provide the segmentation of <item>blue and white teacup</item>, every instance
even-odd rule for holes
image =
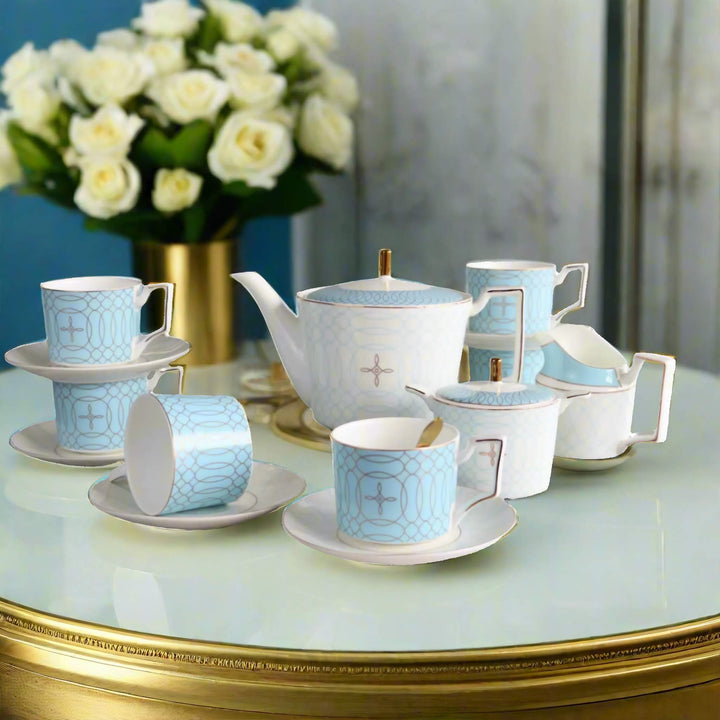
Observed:
[[[137,399],[130,410],[125,437],[125,464],[130,491],[141,512],[155,516],[223,504],[236,500],[246,491],[252,469],[252,446],[250,429],[244,409],[236,398],[229,396],[156,395],[146,394]]]
[[[477,438],[461,451],[459,431],[453,426],[445,423],[439,436],[430,447],[417,448],[416,444],[428,421],[422,418],[390,417],[359,420],[336,427],[331,434],[338,534],[343,541],[353,545],[367,543],[389,546],[396,552],[399,546],[438,545],[452,540],[457,530],[458,514],[455,510],[458,465],[469,459],[476,452],[476,443],[499,442],[502,457],[504,438]],[[499,493],[501,467],[498,461],[495,495]]]
[[[577,263],[565,265],[560,271],[551,263],[517,260],[472,261],[466,265],[466,290],[476,299],[486,288],[504,286],[521,287],[525,289],[524,328],[526,337],[548,329],[558,323],[567,313],[584,307],[587,283],[588,263]],[[510,334],[514,332],[514,323],[516,312],[516,301],[502,297],[492,299],[484,310],[469,319],[469,331],[487,334]],[[577,300],[556,313],[552,313],[554,289],[573,271],[580,271],[581,277]]]
[[[164,373],[178,372],[177,393],[182,390],[183,368],[179,366],[161,369],[150,374],[114,382],[73,384],[69,383],[53,382],[55,417],[59,446],[76,452],[89,453],[104,453],[123,449],[126,424],[130,409],[137,398],[153,390]]]
[[[41,283],[44,316],[50,363],[60,365],[99,365],[121,363],[136,359],[150,339],[162,334],[168,334],[171,328],[174,284],[170,283],[152,283],[145,285],[138,278],[113,276],[67,278]],[[153,291],[160,288],[165,290],[164,323],[158,330],[148,334],[140,334],[140,311]]]

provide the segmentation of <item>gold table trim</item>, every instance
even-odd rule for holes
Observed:
[[[720,616],[661,628],[613,636],[526,646],[430,652],[330,652],[266,648],[204,642],[138,633],[55,616],[0,599],[0,717],[39,718],[38,709],[21,713],[39,702],[53,703],[52,718],[89,718],[102,707],[103,717],[141,719],[166,717],[171,708],[178,718],[245,717],[318,717],[377,718],[470,716],[472,709],[484,718],[518,717],[533,708],[532,718],[630,717],[625,699],[618,706],[618,715],[609,701],[630,698],[653,702],[661,692],[666,706],[675,689],[699,686],[698,702],[707,703],[706,695],[720,699],[720,654]],[[693,696],[680,693],[683,710],[693,708]],[[701,714],[685,717],[715,717]]]

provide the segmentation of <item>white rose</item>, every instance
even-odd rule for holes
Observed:
[[[85,97],[94,105],[102,105],[112,102],[120,104],[141,93],[154,73],[153,63],[141,53],[120,50],[109,46],[98,46],[91,51],[81,55],[72,70],[73,77]]]
[[[13,117],[18,119],[21,125],[30,132],[41,134],[57,114],[60,104],[60,97],[55,89],[44,84],[35,74],[31,74],[18,84],[14,85],[8,96],[8,102],[12,110]]]
[[[292,131],[295,125],[299,111],[299,107],[295,105],[289,108],[281,105],[269,110],[257,114],[265,119],[282,124],[291,131]]]
[[[157,75],[165,75],[184,70],[187,65],[187,59],[185,53],[184,41],[181,39],[163,39],[147,38],[142,46],[142,52],[152,61]]]
[[[214,119],[218,111],[228,99],[229,91],[228,84],[219,79],[212,72],[201,70],[190,70],[162,77],[153,82],[147,92],[148,96],[175,122],[184,124],[196,119]]]
[[[131,143],[144,124],[143,120],[137,115],[129,115],[117,105],[109,104],[99,109],[90,118],[84,118],[79,115],[74,115],[70,121],[69,130],[69,138],[72,145],[77,152],[83,155],[112,155],[123,157],[128,153]]]
[[[293,157],[293,147],[290,133],[284,125],[266,120],[253,113],[240,111],[231,114],[221,128],[208,154],[208,164],[212,173],[224,182],[241,180],[251,187],[260,187],[270,189],[275,187],[276,179],[289,165]]]
[[[233,0],[203,0],[208,9],[220,22],[224,39],[231,42],[243,42],[248,41],[261,32],[263,25],[263,19],[259,12],[247,4]]]
[[[299,145],[304,152],[325,162],[337,170],[345,168],[350,161],[352,155],[353,137],[353,124],[349,117],[342,112],[334,103],[328,101],[319,94],[313,94],[305,101],[300,114],[298,132],[297,136]]]
[[[17,85],[32,74],[36,77],[48,82],[55,78],[55,65],[47,51],[37,51],[32,43],[27,42],[23,47],[8,58],[1,68],[2,78],[0,89],[3,93],[8,94]]]
[[[343,67],[329,61],[323,68],[319,80],[319,89],[322,95],[336,104],[346,113],[351,113],[357,106],[359,99],[359,93],[357,80],[352,73]]]
[[[80,183],[74,195],[74,201],[81,210],[92,217],[106,219],[130,210],[134,207],[140,190],[141,181],[138,169],[126,159],[120,159],[106,156],[86,157],[79,162],[82,171]]]
[[[0,111],[0,189],[21,182],[23,175],[22,170],[14,151],[7,137],[7,125],[10,119],[8,111]]]
[[[51,59],[57,66],[61,73],[69,76],[78,60],[88,50],[74,40],[66,39],[57,41],[50,46],[48,51]]]
[[[280,63],[286,62],[300,51],[301,47],[299,39],[290,31],[282,28],[278,28],[269,34],[266,39],[266,47],[270,54]]]
[[[113,47],[122,50],[134,50],[138,48],[140,41],[139,35],[130,30],[123,28],[102,32],[97,35],[96,44]]]
[[[231,44],[220,42],[215,47],[213,55],[203,51],[198,51],[198,58],[204,64],[214,68],[224,75],[233,70],[241,70],[251,73],[265,73],[274,69],[275,63],[272,57],[264,51],[254,49],[251,45],[244,43]]]
[[[148,35],[162,37],[187,37],[196,31],[200,20],[206,13],[201,9],[192,7],[186,0],[155,0],[157,1],[143,3],[141,7],[141,16],[132,21],[133,27]]]
[[[91,110],[73,84],[65,77],[59,77],[57,83],[58,91],[63,102],[75,110],[84,114],[88,114]]]
[[[269,110],[279,104],[287,88],[287,81],[283,75],[268,73],[263,74],[251,73],[240,70],[230,71],[226,77],[227,82],[230,88],[230,102],[233,107],[243,109]]]
[[[199,196],[203,181],[202,177],[179,167],[178,169],[160,169],[156,174],[152,196],[152,200],[155,207],[162,212],[173,213],[186,208],[194,204]]]
[[[325,51],[333,50],[337,43],[337,29],[334,23],[324,15],[308,9],[299,7],[294,7],[287,10],[278,10],[272,11],[266,16],[269,29],[282,28],[292,33],[303,43],[309,45],[314,45]]]

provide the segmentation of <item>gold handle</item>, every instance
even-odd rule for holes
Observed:
[[[498,382],[502,381],[502,358],[491,358],[490,363],[490,381],[494,382]]]
[[[391,275],[391,269],[392,251],[389,249],[382,249],[379,251],[378,264],[378,274],[380,277]]]

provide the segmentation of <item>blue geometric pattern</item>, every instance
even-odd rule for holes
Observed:
[[[509,383],[498,384],[502,392],[488,387],[484,383],[479,385],[469,381],[469,383],[458,383],[439,389],[435,393],[437,397],[453,402],[473,405],[495,407],[507,407],[537,404],[550,401],[557,397],[553,391],[540,385],[513,385]],[[517,388],[510,391],[509,387]]]
[[[172,429],[175,454],[175,476],[171,497],[161,514],[165,514],[228,503],[240,497],[246,489],[252,469],[252,448],[250,431],[247,418],[241,404],[231,396],[203,396],[157,395],[169,419]]]
[[[491,350],[469,347],[469,361],[470,379],[474,381],[488,381],[490,377],[490,359],[498,356],[502,361],[503,374],[506,378],[512,375],[514,368],[514,353],[510,350]],[[543,367],[545,357],[541,349],[526,349],[523,355],[523,364],[521,378],[521,382],[528,384],[534,384],[537,376]]]
[[[134,307],[135,289],[131,287],[109,291],[75,292],[41,289],[50,362],[69,364],[86,364],[91,365],[117,363],[132,360],[132,341],[140,332],[140,308]]]
[[[432,305],[458,302],[464,299],[465,295],[458,291],[450,289],[437,287],[431,287],[415,290],[392,291],[372,290],[356,290],[344,288],[338,285],[321,288],[308,295],[308,299],[331,303],[351,304],[375,306],[409,306]]]
[[[434,412],[446,422],[457,427],[461,435],[461,450],[474,438],[493,437],[504,434],[507,438],[501,486],[501,497],[520,498],[543,492],[549,485],[554,454],[557,428],[558,407],[557,403],[530,409],[483,409],[450,405],[435,401],[432,405]],[[458,484],[491,493],[495,487],[496,459],[494,455],[485,451],[481,442],[477,451],[458,470]]]
[[[543,375],[566,382],[581,385],[612,387],[620,387],[617,371],[613,368],[599,368],[586,365],[577,360],[565,352],[555,341],[542,347],[544,364]]]
[[[143,377],[115,382],[91,384],[70,384],[53,382],[53,390],[58,438],[59,445],[75,450],[86,451],[96,451],[122,449],[127,418],[130,407],[139,396],[147,392],[147,379]]]
[[[313,396],[306,399],[319,423],[331,428],[356,419],[387,416],[428,417],[430,413],[421,399],[405,391],[405,385],[410,383],[434,388],[457,380],[467,319],[467,304],[436,305],[423,308],[366,308],[348,305],[328,305],[300,300],[299,313],[305,336],[305,356],[312,382]]]
[[[365,541],[389,543],[409,543],[430,540],[440,537],[449,531],[452,508],[455,499],[457,479],[456,451],[457,442],[431,449],[399,451],[359,449],[332,441],[332,445],[338,527],[346,535]]]
[[[548,330],[550,326],[556,272],[553,267],[530,270],[502,270],[466,267],[466,279],[467,291],[475,298],[479,297],[481,290],[492,287],[521,287],[525,288],[524,305],[524,323],[526,335]],[[512,334],[515,330],[516,298],[502,296],[491,299],[486,307],[478,314],[470,318],[469,327],[471,331],[490,334]]]

